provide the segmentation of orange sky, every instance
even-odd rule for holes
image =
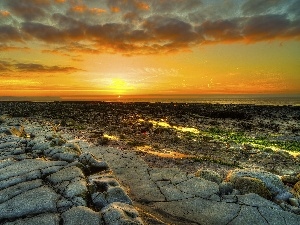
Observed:
[[[148,1],[132,0],[88,0],[2,0],[0,6],[0,96],[52,96],[127,95],[160,94],[210,94],[263,93],[300,93],[300,1],[268,0],[228,0],[224,1],[192,0],[152,0]]]

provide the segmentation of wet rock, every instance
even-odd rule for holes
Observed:
[[[197,171],[195,175],[196,176],[212,182],[214,182],[218,184],[220,184],[222,182],[222,178],[219,174],[214,171],[210,170],[205,170],[201,169]]]
[[[63,222],[64,225],[85,225],[89,224],[94,225],[99,225],[103,224],[101,218],[101,214],[94,211],[89,208],[81,206],[77,206],[79,207],[74,207],[65,212],[61,215]]]
[[[138,213],[134,207],[130,205],[122,203],[112,203],[107,206],[101,210],[105,224],[110,225],[139,225],[143,224],[142,219],[140,218]]]
[[[270,192],[262,181],[256,178],[248,177],[238,177],[233,181],[234,188],[238,189],[241,193],[242,194],[255,193],[267,199],[271,199],[271,194]]]
[[[273,196],[286,192],[287,190],[286,188],[278,176],[274,174],[265,171],[259,170],[239,169],[238,169],[231,171],[227,176],[227,181],[229,181],[233,183],[240,177],[246,177],[255,178],[262,181],[266,187],[270,192]]]

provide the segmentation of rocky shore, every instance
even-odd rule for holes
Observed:
[[[6,102],[0,104],[0,128],[1,181],[0,224],[42,224],[38,221],[45,221],[43,224],[221,224],[299,224],[300,214],[300,159],[299,155],[300,125],[300,108],[291,106],[218,105],[206,104],[120,103],[50,103]]]
[[[66,136],[58,132],[51,126],[18,118],[10,118],[4,115],[1,119],[0,132],[0,224],[10,225],[15,224],[43,224],[48,225],[77,224],[143,224],[129,197],[114,176],[107,163],[81,148],[76,142],[68,140]]]

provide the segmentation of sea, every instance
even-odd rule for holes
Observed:
[[[152,102],[152,103],[156,102],[169,103],[199,103],[222,104],[234,104],[267,105],[276,105],[280,106],[287,105],[296,106],[300,106],[300,94],[288,95],[248,95],[250,94],[244,95],[208,95],[155,95],[133,96],[107,96],[101,100],[108,102]]]
[[[43,102],[84,101],[90,101],[113,102],[148,102],[153,103],[157,102],[166,103],[198,103],[221,104],[236,104],[259,105],[275,105],[282,106],[286,105],[293,106],[300,106],[300,94],[233,94],[203,94],[199,95],[195,94],[191,95],[177,95],[171,94],[173,95],[116,95],[94,96],[80,96],[58,97],[49,97],[45,96],[41,97],[0,97],[0,101],[22,101]]]

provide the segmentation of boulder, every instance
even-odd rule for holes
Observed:
[[[255,193],[266,199],[271,199],[271,195],[272,196],[270,192],[262,181],[256,178],[248,177],[237,177],[234,181],[233,186],[241,192],[241,194]]]
[[[277,196],[275,195],[281,194],[287,191],[287,189],[278,176],[274,174],[261,170],[240,169],[236,169],[236,170],[231,171],[227,176],[226,180],[236,184],[236,180],[242,177],[254,178],[260,180],[265,186],[268,189],[272,196]]]

